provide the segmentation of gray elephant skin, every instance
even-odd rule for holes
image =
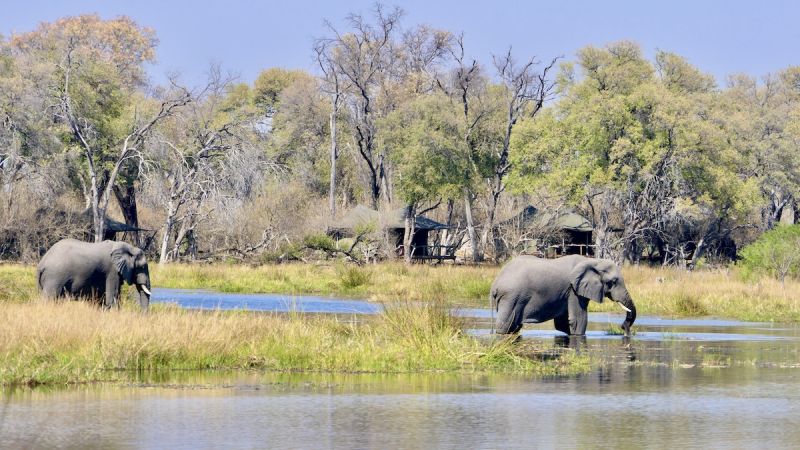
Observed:
[[[122,282],[137,286],[139,305],[144,310],[148,309],[150,297],[150,281],[148,265],[144,252],[140,249],[125,242],[105,241],[98,243],[91,243],[70,239],[64,239],[53,245],[43,257],[37,268],[38,286],[41,293],[48,297],[57,297],[66,296],[83,297],[99,301],[106,309],[118,304]]]
[[[636,308],[629,294],[618,266],[611,261],[574,255],[553,259],[543,259],[531,256],[518,256],[504,266],[491,287],[490,299],[497,314],[496,329],[499,334],[519,333],[524,323],[540,323],[553,319],[556,330],[572,335],[585,335],[588,318],[587,310],[590,299],[602,303],[605,297],[619,303],[627,312],[625,320],[621,325],[626,336],[630,336],[630,328],[636,317]]]

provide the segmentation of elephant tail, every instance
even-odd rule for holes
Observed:
[[[37,285],[40,292],[43,290],[43,285],[42,281],[44,273],[44,268],[42,267],[38,267],[37,270]]]
[[[494,286],[492,286],[490,292],[490,302],[491,328],[491,334],[494,335],[495,333],[495,312],[497,312],[499,303],[497,298],[498,294],[498,289]]]

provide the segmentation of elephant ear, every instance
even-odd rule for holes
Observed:
[[[114,249],[111,253],[111,258],[114,265],[116,267],[117,271],[128,284],[133,284],[134,264],[134,260],[130,251],[123,246],[121,246]]]
[[[571,274],[572,280],[572,285],[578,296],[594,300],[598,302],[602,302],[605,295],[605,291],[601,273],[591,264],[585,263],[577,266]]]

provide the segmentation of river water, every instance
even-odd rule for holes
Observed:
[[[444,448],[800,448],[800,328],[794,325],[764,324],[714,320],[666,320],[640,316],[631,339],[608,335],[602,330],[621,321],[621,315],[592,313],[586,339],[569,339],[552,330],[552,323],[524,327],[523,341],[532,340],[557,349],[568,345],[603,361],[597,370],[578,376],[553,378],[476,374],[297,374],[250,372],[174,372],[164,375],[143,375],[129,384],[94,384],[63,388],[10,388],[3,391],[0,406],[0,446],[6,448]],[[239,296],[191,291],[156,290],[153,302],[168,301],[191,307],[279,310],[293,309],[310,313],[375,313],[377,306],[372,303],[309,297]],[[486,310],[461,310],[462,314],[478,318],[473,334],[486,334]]]

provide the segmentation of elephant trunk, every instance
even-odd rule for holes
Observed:
[[[139,302],[140,306],[143,311],[148,311],[151,294],[149,287],[143,284],[137,284],[136,286],[138,291],[139,297]]]
[[[636,308],[632,299],[628,293],[619,303],[627,310],[626,317],[624,321],[621,326],[624,332],[625,336],[630,336],[630,329],[636,318]]]

